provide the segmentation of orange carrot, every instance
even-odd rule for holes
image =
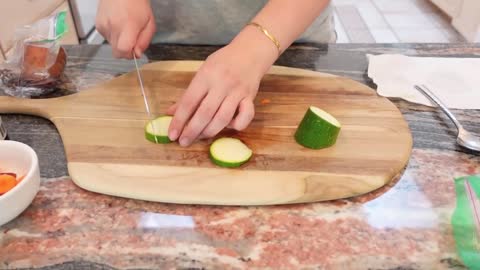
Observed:
[[[9,174],[1,174],[0,177],[0,195],[2,195],[4,194],[15,187],[17,183],[16,178],[13,176]]]
[[[266,105],[270,103],[272,101],[269,99],[262,99],[260,103],[263,105]]]
[[[2,172],[1,174],[0,172],[0,176],[3,175],[9,175],[14,177],[17,178],[17,175],[14,173],[10,173]]]
[[[17,177],[17,183],[19,183],[24,179],[26,175],[21,175],[23,176]]]

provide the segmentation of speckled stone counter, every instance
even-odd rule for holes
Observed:
[[[31,206],[18,218],[0,228],[0,269],[288,269],[465,269],[456,253],[450,218],[455,206],[454,177],[480,173],[480,157],[455,145],[455,128],[442,113],[434,109],[398,100],[392,100],[402,111],[413,133],[414,147],[408,167],[402,177],[379,190],[356,198],[321,203],[266,207],[221,207],[162,204],[113,197],[91,193],[76,187],[69,178],[61,139],[55,128],[49,121],[35,117],[16,115],[2,115],[11,139],[26,143],[33,147],[39,156],[42,178],[41,189]],[[326,72],[348,77],[376,88],[366,75],[367,65],[366,54],[393,53],[422,56],[463,57],[480,57],[480,45],[457,44],[335,45],[306,45],[292,47],[278,60],[277,64]],[[69,59],[64,82],[56,93],[67,94],[81,90],[134,69],[132,61],[113,59],[108,46],[76,46],[67,48]],[[206,46],[172,46],[157,45],[150,48],[147,54],[148,60],[202,60],[217,48]],[[480,110],[456,111],[460,120],[473,132],[480,136]]]

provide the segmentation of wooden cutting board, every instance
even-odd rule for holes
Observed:
[[[201,141],[188,148],[182,148],[178,144],[156,145],[144,139],[144,129],[147,119],[136,75],[133,71],[103,84],[76,94],[58,98],[35,100],[0,97],[0,113],[16,113],[37,115],[50,119],[58,128],[65,146],[69,172],[73,180],[78,186],[91,191],[118,196],[153,201],[179,203],[233,205],[258,205],[283,204],[329,200],[360,195],[381,187],[399,175],[407,164],[412,149],[412,138],[408,126],[399,110],[388,99],[378,96],[374,90],[350,79],[298,69],[274,67],[262,82],[256,101],[256,116],[249,128],[242,132],[225,131],[222,135],[234,136],[244,141],[255,152],[251,161],[239,169],[225,169],[214,166],[208,158],[209,141]],[[142,73],[155,115],[160,115],[181,96],[201,62],[179,61],[155,62],[142,67]],[[306,149],[296,143],[293,138],[296,127],[311,104],[317,106],[333,114],[343,125],[337,144],[330,148],[319,150]]]

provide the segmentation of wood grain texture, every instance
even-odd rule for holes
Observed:
[[[377,96],[375,92],[366,86],[349,79],[304,70],[274,67],[262,82],[256,102],[256,116],[249,128],[242,132],[226,131],[220,135],[237,136],[255,151],[252,160],[240,169],[223,169],[215,167],[208,159],[208,141],[201,141],[188,148],[181,148],[176,143],[165,145],[155,145],[144,139],[143,128],[147,120],[135,72],[128,73],[106,83],[70,96],[41,100],[22,100],[0,96],[0,113],[23,113],[37,115],[50,119],[57,127],[64,142],[70,175],[77,185],[91,191],[132,198],[155,201],[183,203],[234,205],[259,205],[293,203],[328,200],[349,197],[367,193],[384,185],[401,172],[407,163],[411,152],[412,142],[410,131],[399,110],[389,100]],[[154,113],[160,115],[179,98],[201,62],[175,61],[166,61],[145,65],[141,70]],[[333,114],[343,125],[337,144],[333,147],[321,150],[308,150],[295,143],[293,136],[297,125],[310,104],[317,106]],[[270,99],[270,104],[261,104],[262,99]]]

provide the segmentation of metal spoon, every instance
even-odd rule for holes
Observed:
[[[463,128],[456,118],[446,106],[424,85],[419,86],[415,84],[415,88],[418,90],[435,103],[440,107],[443,111],[454,123],[458,130],[457,139],[457,143],[462,146],[471,150],[478,151],[480,152],[480,139],[469,132]]]

